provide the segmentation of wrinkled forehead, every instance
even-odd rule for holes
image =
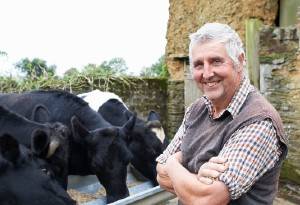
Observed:
[[[213,40],[215,41],[200,42],[194,45],[194,46],[191,51],[192,51],[191,53],[194,61],[195,60],[198,58],[213,57],[229,57],[227,50],[224,43],[219,41],[217,41]]]
[[[226,46],[225,46],[226,44],[226,40],[225,42],[223,38],[223,40],[221,39],[199,39],[194,45],[192,48],[197,47],[207,46],[216,47],[224,48],[225,50]]]

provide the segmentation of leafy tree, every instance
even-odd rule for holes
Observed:
[[[78,69],[73,67],[64,72],[64,76],[72,76],[77,74],[80,72],[77,70]]]
[[[15,67],[21,71],[21,72],[25,73],[27,77],[32,79],[36,79],[41,76],[45,75],[49,75],[53,76],[55,73],[56,67],[55,65],[47,66],[47,62],[44,60],[38,58],[34,58],[32,61],[27,58],[25,58],[17,62],[17,63]]]
[[[169,77],[169,75],[165,61],[165,57],[164,55],[160,57],[157,62],[153,64],[149,67],[144,67],[141,72],[140,74],[141,76],[156,77]]]
[[[112,58],[111,60],[107,61],[103,61],[99,67],[105,71],[109,71],[114,74],[124,74],[128,69],[128,68],[124,59],[122,58]]]
[[[83,72],[87,73],[91,73],[107,75],[116,75],[125,74],[125,73],[128,69],[128,68],[124,59],[122,58],[112,58],[112,59],[108,61],[104,61],[99,65],[93,64],[89,64],[84,67]]]
[[[7,56],[8,55],[5,51],[1,51],[0,49],[0,56]]]

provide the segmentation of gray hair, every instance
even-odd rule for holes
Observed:
[[[225,24],[217,23],[206,23],[199,29],[194,33],[190,35],[189,55],[190,65],[191,72],[193,68],[191,52],[194,46],[199,43],[204,43],[210,41],[217,41],[221,43],[224,43],[227,53],[231,59],[234,65],[235,66],[239,65],[239,61],[238,57],[242,54],[245,54],[243,47],[243,44],[238,34],[229,26]],[[244,60],[243,65],[244,66],[245,65],[245,61]]]

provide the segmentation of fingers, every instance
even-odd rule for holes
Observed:
[[[158,183],[159,183],[160,187],[166,190],[167,191],[172,192],[170,193],[175,193],[175,191],[174,191],[172,183],[169,177],[167,176],[169,175],[160,175],[158,174],[156,178]]]
[[[209,185],[210,184],[214,182],[212,181],[218,180],[218,177],[224,172],[228,169],[228,163],[226,163],[227,160],[223,158],[219,157],[212,157],[209,161],[203,164],[200,168],[197,175],[198,180],[201,181],[201,182]]]
[[[215,171],[223,173],[224,171],[228,169],[228,163],[222,164],[220,164],[209,161],[209,162],[204,163],[200,168],[201,169],[215,170]]]
[[[175,154],[175,155],[178,161],[181,162],[182,162],[182,152],[180,151],[176,153]]]
[[[227,159],[217,156],[215,157],[210,158],[209,162],[218,163],[219,164],[223,164],[227,162]]]
[[[227,159],[217,156],[215,157],[210,158],[209,163],[208,161],[209,165],[209,168],[214,169],[217,171],[222,172],[223,172],[228,169],[229,165],[227,161]]]
[[[213,183],[213,179],[205,177],[202,177],[198,178],[199,181],[207,185],[209,185]]]
[[[174,155],[180,156],[181,157],[182,156],[182,152],[180,151],[176,152]]]
[[[201,167],[198,173],[198,178],[202,177],[206,177],[217,178],[222,172],[217,171],[212,169],[202,168]]]

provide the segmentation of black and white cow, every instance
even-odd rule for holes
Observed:
[[[161,154],[168,144],[168,140],[165,136],[164,130],[160,122],[158,114],[154,111],[150,111],[148,117],[147,121],[137,118],[134,128],[130,134],[130,138],[128,146],[133,155],[131,163],[141,174],[150,180],[154,185],[158,185],[156,178],[156,163],[155,159]],[[82,98],[87,102],[92,109],[96,110],[109,122],[114,125],[119,126],[128,120],[133,114],[127,107],[123,102],[120,97],[113,93],[108,92],[104,92],[97,90],[95,90],[88,93],[85,93],[78,95]]]
[[[71,199],[65,190],[53,179],[47,175],[47,172],[38,159],[34,157],[28,148],[18,143],[19,142],[10,135],[5,134],[0,136],[0,204],[3,205],[65,205],[75,205],[75,201]]]
[[[124,140],[128,132],[132,129],[135,122],[135,116],[126,122],[124,126],[120,127],[113,126],[101,117],[98,113],[91,109],[85,101],[75,95],[62,91],[33,91],[20,94],[4,94],[0,95],[0,105],[4,105],[18,113],[26,117],[30,117],[33,111],[38,104],[44,105],[49,111],[50,116],[48,121],[53,122],[57,121],[66,125],[71,130],[72,136],[70,140],[69,153],[69,161],[68,174],[73,175],[86,175],[95,174],[106,190],[106,196],[109,203],[128,196],[129,192],[126,184],[127,166],[132,157],[131,153],[128,149]],[[21,106],[25,104],[27,106]]]
[[[19,142],[27,147],[32,149],[33,153],[38,157],[45,160],[49,165],[51,171],[58,182],[66,189],[66,180],[68,175],[67,170],[69,154],[69,129],[61,123],[57,122],[53,123],[47,123],[43,124],[29,120],[26,118],[0,105],[0,135],[9,134],[15,137]]]

